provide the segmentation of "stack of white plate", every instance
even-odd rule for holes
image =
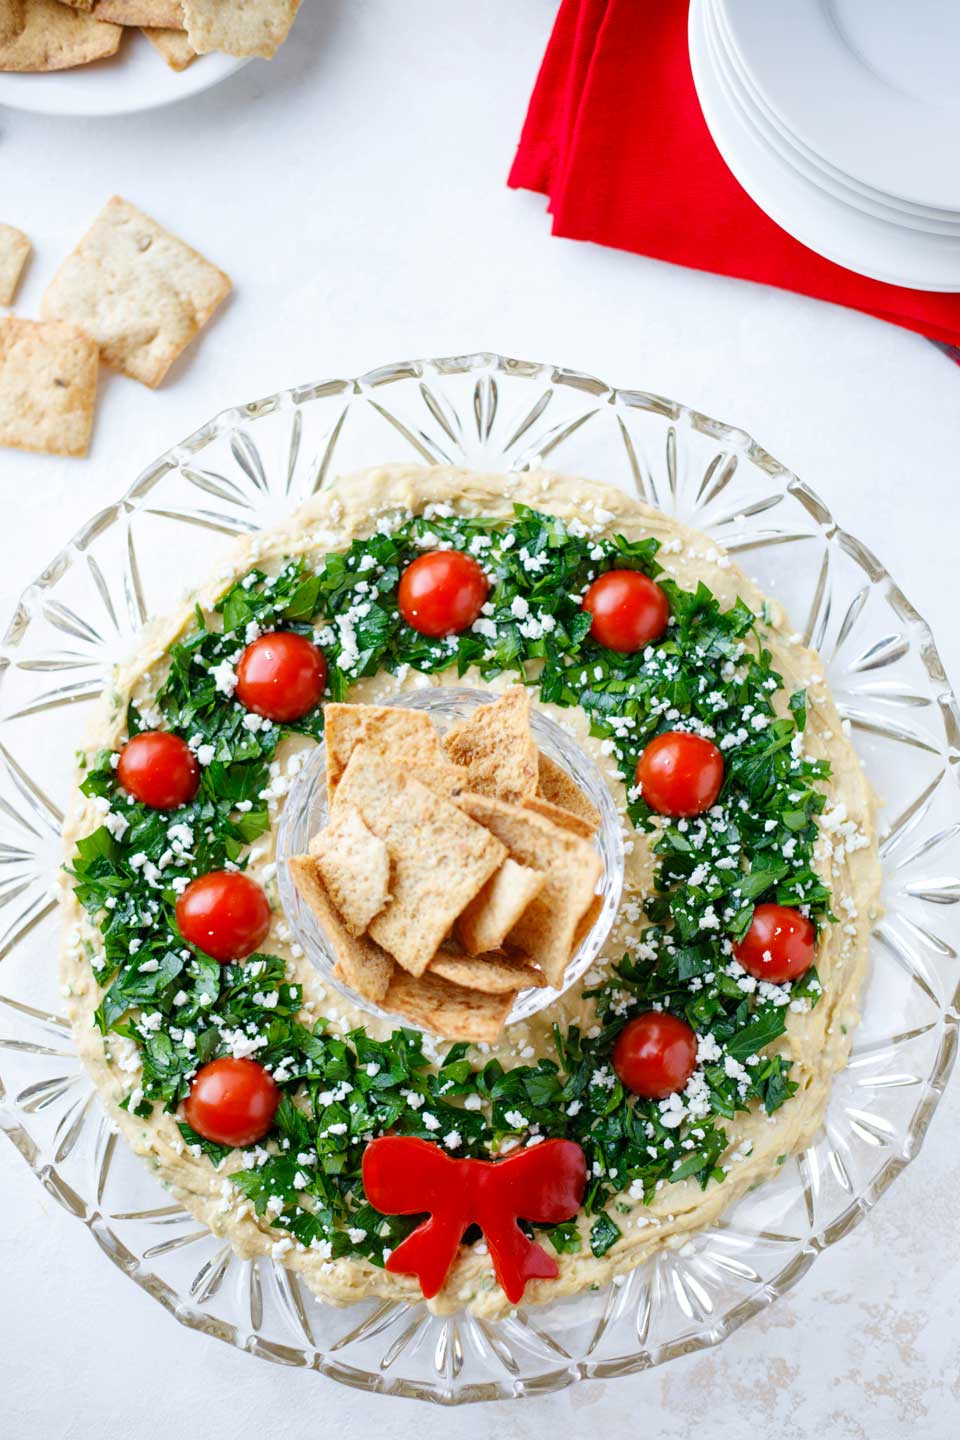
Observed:
[[[689,30],[691,64],[701,107],[718,149],[739,183],[771,218],[812,250],[858,273],[900,285],[940,291],[960,290],[960,0],[691,0]]]

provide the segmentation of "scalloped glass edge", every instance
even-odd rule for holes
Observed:
[[[772,1278],[698,1334],[607,1360],[576,1359],[552,1341],[552,1350],[569,1362],[512,1380],[444,1385],[368,1372],[336,1361],[332,1352],[307,1352],[272,1342],[204,1312],[182,1296],[118,1239],[96,1207],[92,1208],[43,1156],[0,1088],[0,1125],[52,1198],[84,1224],[110,1260],[184,1325],[276,1363],[310,1368],[353,1388],[449,1405],[496,1399],[530,1397],[559,1390],[580,1380],[630,1374],[715,1345],[798,1283],[820,1252],[849,1234],[920,1151],[956,1056],[960,982],[940,1010],[941,1033],[935,1058],[907,1127],[902,1154],[891,1155],[860,1194],[854,1195],[843,1211],[806,1239]],[[381,366],[353,380],[334,380],[292,388],[245,405],[226,409],[143,470],[117,503],[94,514],[24,591],[0,644],[5,648],[18,646],[30,622],[34,601],[60,579],[75,552],[84,552],[106,528],[132,510],[168,474],[225,434],[285,407],[294,407],[338,393],[356,394],[424,376],[502,375],[539,381],[581,393],[596,404],[619,404],[685,424],[745,458],[800,503],[825,541],[843,548],[874,585],[882,586],[891,609],[919,631],[919,654],[947,735],[948,758],[957,770],[960,716],[929,627],[873,554],[854,537],[838,527],[820,497],[741,430],[650,392],[616,389],[584,372],[481,353]],[[528,451],[503,468],[526,469],[540,464],[584,419],[546,436],[538,451]],[[423,463],[437,461],[427,441],[386,415]],[[640,466],[630,454],[636,490],[642,500],[657,503],[641,479]],[[336,434],[317,473],[316,489],[326,487]],[[259,527],[218,525],[211,518],[206,527],[236,534]],[[60,1024],[59,1017],[37,1013],[38,1018]],[[591,1349],[606,1326],[605,1315]],[[147,614],[137,595],[141,619]],[[1,685],[9,660],[0,669]]]

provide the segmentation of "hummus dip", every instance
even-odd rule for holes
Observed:
[[[127,737],[128,704],[136,704],[145,727],[162,724],[155,698],[169,671],[169,648],[195,630],[197,606],[214,629],[220,624],[215,603],[254,567],[275,576],[290,558],[302,557],[309,571],[359,540],[421,515],[484,517],[509,526],[518,504],[563,520],[581,536],[658,540],[660,577],[690,592],[703,582],[726,612],[740,600],[758,617],[756,631],[783,683],[773,701],[778,716],[789,716],[790,695],[805,691],[806,725],[793,753],[829,762],[830,775],[816,786],[826,796],[813,847],[814,869],[831,894],[816,953],[817,986],[802,999],[779,995],[786,1028],[765,1053],[788,1060],[793,1093],[775,1106],[752,1102],[722,1120],[727,1145],[712,1175],[659,1181],[653,1186],[607,1174],[604,1205],[572,1222],[558,1260],[558,1278],[530,1282],[525,1300],[542,1303],[610,1282],[718,1219],[743,1193],[773,1175],[784,1157],[807,1146],[822,1120],[834,1074],[846,1064],[867,962],[868,936],[877,911],[880,880],[871,793],[828,691],[819,658],[799,642],[778,602],[765,598],[710,539],[611,487],[545,472],[489,476],[450,468],[394,465],[347,477],[314,497],[281,526],[237,543],[224,566],[173,614],[150,625],[104,699],[82,756],[81,780],[105,750],[115,755]],[[266,1150],[212,1156],[183,1136],[175,1109],[143,1103],[140,1039],[163,1018],[134,1003],[123,1033],[97,1025],[96,1013],[105,996],[90,960],[102,955],[101,915],[79,903],[76,884],[67,873],[62,888],[65,935],[60,971],[76,1043],[112,1120],[170,1193],[244,1257],[272,1255],[298,1274],[323,1300],[342,1305],[370,1295],[415,1302],[421,1298],[415,1278],[390,1273],[370,1258],[296,1240],[269,1204],[262,1213],[232,1177],[262,1161]],[[393,1027],[328,987],[303,954],[280,911],[273,836],[286,791],[313,739],[285,733],[273,759],[265,795],[271,826],[246,849],[247,873],[263,885],[276,912],[265,950],[282,960],[287,981],[299,987],[301,1024],[310,1027],[323,1017],[329,1034],[342,1037],[362,1026],[373,1040],[388,1040]],[[591,737],[589,716],[577,705],[544,705],[536,691],[533,700],[586,748],[610,785],[628,837],[624,893],[617,921],[589,980],[591,993],[601,988],[624,955],[645,956],[658,826],[646,834],[627,819],[628,798],[611,739]],[[597,1026],[597,997],[577,985],[528,1021],[507,1026],[497,1044],[470,1053],[474,1066],[498,1061],[505,1071],[556,1056],[554,1029],[590,1036]],[[511,1308],[495,1281],[486,1246],[464,1243],[431,1309],[444,1314],[465,1307],[480,1317],[498,1318]],[[458,676],[455,667],[424,675],[412,666],[368,676],[349,686],[348,699],[382,704],[424,685],[485,685],[495,692],[516,680],[516,671],[485,680],[477,669]],[[65,828],[67,867],[73,867],[77,842],[106,824],[114,835],[124,830],[123,805],[77,789]],[[681,1096],[676,1108],[678,1149],[699,1114]],[[423,1036],[424,1053],[436,1068],[449,1047],[436,1037]],[[728,979],[749,998],[754,987],[733,962]],[[716,1063],[721,1050],[700,1034],[702,1064]],[[518,1134],[500,1143],[498,1154],[528,1142],[518,1116]],[[613,1221],[605,1242],[596,1244],[597,1215]],[[727,1072],[737,1084],[738,1061],[727,1061]],[[598,1084],[615,1084],[608,1072]]]

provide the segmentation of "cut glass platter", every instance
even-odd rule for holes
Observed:
[[[93,517],[26,591],[0,642],[0,1123],[49,1194],[84,1225],[108,1258],[183,1324],[277,1363],[310,1368],[361,1390],[456,1403],[542,1394],[584,1379],[624,1375],[715,1344],[797,1282],[825,1247],[847,1235],[918,1152],[950,1071],[956,1047],[960,926],[960,719],[929,629],[871,553],[836,524],[818,497],[744,433],[652,393],[614,389],[590,376],[552,366],[476,354],[384,366],[359,378],[310,384],[223,413],[146,469],[117,503]],[[885,912],[874,933],[869,976],[849,1067],[835,1081],[824,1127],[810,1146],[706,1229],[609,1288],[517,1312],[500,1324],[372,1299],[345,1310],[324,1305],[277,1261],[243,1261],[180,1207],[113,1132],[72,1046],[57,985],[58,916],[50,892],[62,858],[60,828],[91,707],[148,618],[173,609],[186,591],[214,572],[230,538],[273,525],[340,474],[392,461],[455,464],[493,472],[551,469],[613,483],[710,534],[763,589],[783,602],[798,632],[824,659],[833,694],[878,794]]]

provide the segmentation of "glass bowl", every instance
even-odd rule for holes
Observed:
[[[599,914],[568,964],[562,987],[531,988],[519,993],[505,1025],[528,1019],[585,976],[610,932],[618,909],[623,885],[624,852],[620,818],[609,789],[591,758],[562,726],[535,709],[531,713],[531,727],[539,748],[562,767],[599,810],[602,823],[594,841],[604,867],[597,891],[604,898]],[[294,885],[285,861],[306,852],[310,839],[325,827],[328,818],[325,745],[315,747],[292,783],[276,831],[277,878],[284,911],[296,940],[324,977],[324,983],[367,1012],[412,1028],[422,1028],[365,1000],[334,977],[335,953],[321,925]],[[391,702],[395,706],[426,711],[442,735],[453,724],[469,717],[477,707],[494,699],[490,691],[463,687],[433,686],[409,696],[400,696]]]
[[[592,1377],[611,1378],[714,1345],[796,1283],[822,1252],[856,1226],[919,1150],[953,1064],[957,1032],[960,875],[960,718],[929,629],[876,558],[836,523],[816,495],[743,432],[646,391],[616,389],[580,372],[485,353],[383,366],[360,377],[305,385],[222,413],[147,468],[116,503],[93,517],[25,592],[0,643],[0,1123],[50,1195],[85,1226],[111,1261],[182,1323],[276,1363],[309,1368],[362,1390],[454,1403],[538,1395]],[[801,638],[821,652],[836,700],[878,795],[885,910],[873,937],[871,970],[849,1067],[835,1079],[824,1125],[812,1144],[677,1251],[666,1251],[618,1285],[517,1313],[499,1324],[371,1299],[344,1311],[325,1306],[273,1259],[241,1260],[161,1189],[149,1171],[114,1135],[72,1046],[58,990],[55,961],[60,931],[50,887],[61,863],[62,814],[91,707],[148,618],[174,609],[185,589],[216,570],[223,541],[274,524],[339,473],[391,461],[458,464],[493,471],[551,469],[608,481],[710,534],[764,590],[783,601]]]

